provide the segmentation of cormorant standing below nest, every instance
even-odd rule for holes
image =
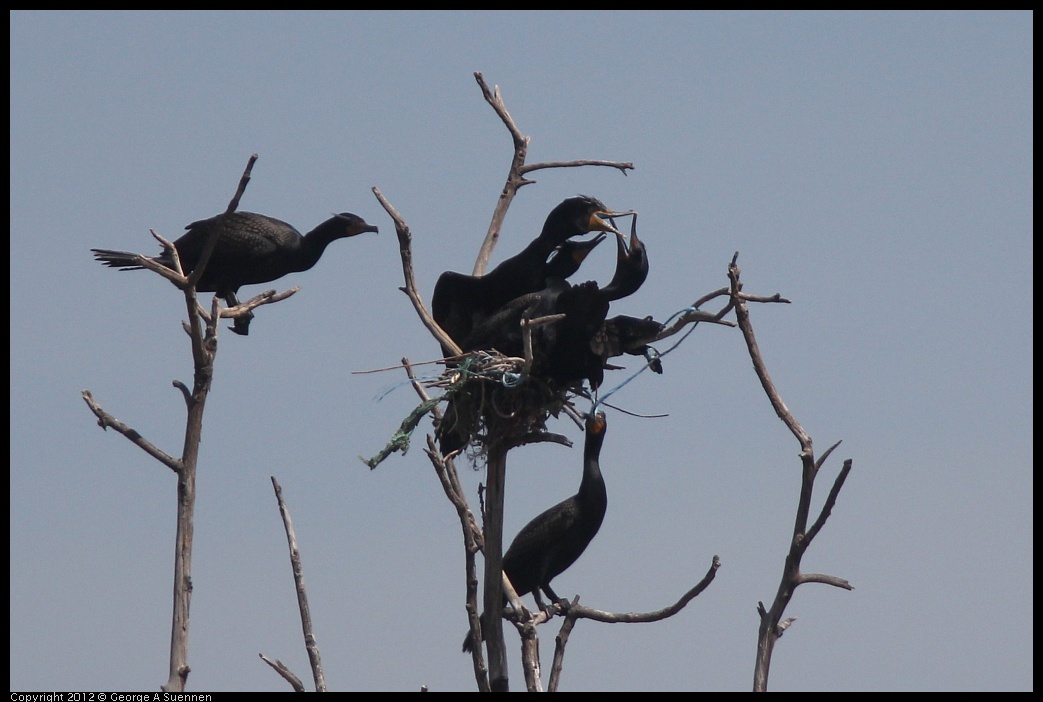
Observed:
[[[566,609],[569,603],[567,599],[559,598],[551,587],[551,581],[571,566],[584,551],[599,530],[607,509],[607,493],[599,462],[599,458],[607,426],[604,412],[598,411],[587,416],[585,424],[585,437],[582,479],[577,493],[533,518],[517,535],[503,556],[503,569],[519,597],[532,592],[538,607],[549,615],[551,610],[543,601],[540,591],[546,594],[554,603]],[[466,652],[471,650],[473,642],[470,632],[464,641],[462,649]]]
[[[548,257],[570,238],[594,231],[619,233],[611,224],[603,219],[613,214],[600,200],[586,195],[568,198],[554,208],[547,217],[540,235],[517,254],[503,261],[486,275],[478,277],[451,271],[444,272],[437,281],[433,292],[431,310],[434,320],[459,345],[466,339],[475,325],[515,298],[542,289],[548,276]],[[443,349],[443,354],[448,357],[449,349]]]
[[[306,271],[315,265],[329,243],[337,239],[356,236],[364,232],[378,232],[377,227],[350,213],[338,214],[322,223],[303,237],[294,226],[283,221],[260,214],[238,211],[194,222],[186,226],[187,233],[174,242],[184,273],[189,276],[197,264],[215,226],[220,228],[220,233],[203,275],[197,285],[197,292],[215,292],[230,308],[239,304],[236,295],[242,285],[267,283],[294,272]],[[96,259],[106,265],[124,270],[143,269],[134,261],[136,253],[104,249],[91,249]],[[234,319],[233,331],[247,336],[250,321],[254,314]],[[164,251],[161,255],[150,259],[170,268],[174,267],[171,252]]]

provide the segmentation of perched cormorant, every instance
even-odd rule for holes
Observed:
[[[581,555],[600,529],[607,507],[607,492],[598,461],[607,426],[604,412],[597,411],[586,418],[582,479],[577,493],[533,518],[517,535],[503,556],[503,569],[519,597],[531,592],[539,608],[549,614],[549,608],[541,598],[541,590],[555,603],[563,607],[568,607],[568,600],[559,598],[551,586],[551,581],[571,566]],[[463,642],[463,651],[470,651],[473,644],[470,632]]]
[[[469,334],[476,324],[516,297],[542,289],[547,284],[548,257],[561,245],[571,238],[595,231],[619,233],[610,223],[602,218],[613,214],[600,200],[587,196],[569,197],[554,208],[547,217],[540,235],[517,254],[503,261],[486,275],[478,277],[451,271],[444,272],[437,281],[432,296],[432,316],[442,329],[459,345]],[[443,354],[449,356],[449,350],[443,348]]]
[[[220,234],[203,275],[196,286],[199,292],[215,292],[230,307],[239,304],[236,296],[240,286],[270,282],[290,273],[308,270],[316,264],[328,244],[337,239],[355,236],[364,232],[378,232],[377,227],[350,213],[341,213],[327,220],[304,236],[290,224],[261,214],[239,211],[194,222],[186,226],[187,233],[174,242],[184,273],[191,275],[215,226],[220,226]],[[135,253],[103,249],[91,249],[96,259],[106,265],[124,270],[132,270],[144,268],[134,262]],[[252,313],[235,319],[232,330],[243,335],[247,334]],[[168,251],[151,259],[173,269],[173,259]]]

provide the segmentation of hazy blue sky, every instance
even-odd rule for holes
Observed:
[[[192,381],[181,293],[152,273],[117,273],[92,261],[91,246],[159,252],[148,229],[176,238],[187,223],[223,211],[252,152],[260,155],[240,208],[285,219],[305,232],[335,212],[355,211],[382,231],[332,245],[314,270],[282,279],[275,287],[303,286],[293,299],[259,310],[248,338],[222,331],[204,432],[198,488],[188,688],[195,691],[288,689],[257,655],[279,658],[310,681],[284,536],[269,477],[278,477],[295,520],[320,650],[331,690],[474,690],[471,662],[458,648],[466,628],[460,525],[417,441],[372,472],[357,459],[377,452],[418,400],[401,373],[352,374],[439,355],[404,294],[394,226],[370,191],[378,186],[413,228],[417,279],[426,297],[443,269],[470,270],[510,164],[511,141],[471,74],[498,85],[521,130],[532,137],[529,162],[585,158],[632,161],[632,174],[595,168],[537,172],[509,211],[495,263],[530,241],[555,203],[578,192],[595,195],[615,209],[636,209],[652,267],[647,284],[613,310],[663,319],[726,281],[727,263],[736,250],[748,293],[785,295],[793,304],[753,306],[753,322],[772,377],[820,451],[843,439],[820,479],[817,507],[846,457],[855,464],[830,520],[804,559],[804,569],[849,579],[853,593],[815,584],[799,589],[786,615],[799,617],[776,647],[769,684],[772,690],[1030,690],[1033,686],[1032,330],[1033,44],[1032,13],[299,12],[13,12],[11,28],[11,690],[157,690],[167,677],[175,505],[175,477],[118,434],[100,431],[79,393],[88,388],[106,409],[172,454],[181,450],[185,406],[172,380]],[[566,690],[750,690],[760,601],[770,602],[779,582],[799,490],[798,444],[774,415],[754,375],[739,331],[703,325],[665,360],[665,375],[644,374],[612,397],[624,409],[668,418],[636,418],[611,409],[602,460],[610,501],[603,528],[579,562],[554,582],[559,593],[609,611],[645,611],[667,606],[702,577],[715,553],[724,562],[714,584],[667,622],[634,626],[580,622],[570,640],[562,686]],[[581,449],[541,444],[510,454],[505,525],[508,539],[534,515],[577,489]],[[615,253],[604,245],[577,277],[608,282]],[[515,633],[507,629],[514,689],[524,689]],[[460,466],[473,507],[484,474]],[[539,630],[548,672],[556,623]],[[563,422],[551,426],[581,443],[579,430]],[[609,390],[630,374],[616,370],[605,381]]]

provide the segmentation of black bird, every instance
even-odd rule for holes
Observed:
[[[495,349],[509,356],[520,356],[524,353],[521,320],[559,314],[566,315],[561,320],[538,327],[533,332],[533,374],[564,388],[585,378],[593,391],[603,383],[606,356],[598,342],[598,337],[614,333],[617,328],[604,329],[611,302],[635,293],[647,278],[649,267],[645,246],[633,232],[628,246],[622,234],[617,234],[617,264],[612,280],[602,288],[592,281],[573,286],[561,279],[549,279],[546,287],[537,292],[517,297],[477,324],[462,345],[464,350]],[[647,335],[648,325],[643,325],[642,329],[633,333]]]
[[[591,349],[605,361],[605,368],[618,368],[607,363],[608,359],[625,354],[645,357],[652,371],[659,374],[663,373],[662,363],[657,351],[647,344],[656,340],[665,327],[650,316],[639,318],[623,315],[618,315],[607,320],[591,341]]]
[[[432,295],[432,317],[458,345],[468,336],[475,325],[515,298],[541,289],[546,285],[549,264],[548,259],[555,250],[571,238],[595,231],[618,233],[612,224],[601,218],[614,214],[599,200],[588,196],[569,197],[554,208],[547,217],[540,235],[517,254],[503,261],[486,275],[478,277],[451,271],[444,272],[437,281]],[[568,270],[567,259],[561,258],[557,270]],[[449,356],[449,350],[443,347],[443,355]],[[578,266],[578,261],[569,274],[574,273]]]
[[[187,232],[174,242],[184,273],[189,276],[196,266],[214,227],[220,227],[220,234],[203,275],[196,286],[199,292],[215,292],[230,307],[239,304],[236,296],[240,286],[270,282],[294,272],[306,271],[315,265],[329,243],[337,239],[355,236],[364,232],[377,232],[378,228],[352,213],[341,213],[327,220],[304,236],[293,226],[283,221],[260,214],[236,211],[225,216],[220,215],[186,225]],[[96,259],[106,265],[124,270],[143,269],[134,260],[136,253],[104,249],[91,249]],[[232,330],[246,336],[252,314],[234,319]],[[150,259],[173,269],[173,257],[165,250],[161,255]]]
[[[593,231],[619,233],[612,224],[602,219],[613,214],[601,201],[593,197],[581,195],[565,199],[549,213],[539,236],[517,254],[505,260],[484,276],[477,277],[446,270],[438,279],[432,296],[432,316],[442,329],[465,351],[491,347],[468,343],[474,328],[516,298],[542,289],[552,281],[563,280],[576,272],[585,258],[603,239],[603,234],[587,242],[568,241],[573,237]],[[456,400],[451,398],[446,405],[443,417],[436,430],[440,451],[446,456],[464,448],[470,440],[469,422],[460,420]],[[487,323],[479,338],[495,328]],[[442,345],[443,357],[451,356],[451,349]]]
[[[607,509],[607,493],[599,462],[599,458],[607,427],[605,413],[598,411],[587,417],[585,424],[585,438],[582,479],[577,493],[533,518],[517,535],[503,556],[503,569],[519,597],[532,593],[538,607],[549,614],[549,609],[540,595],[541,589],[553,602],[566,609],[569,600],[560,598],[551,587],[551,581],[571,566],[585,550],[599,530]],[[474,643],[469,633],[463,644],[463,651],[470,651]]]
[[[649,267],[646,248],[643,242],[638,239],[636,232],[632,230],[629,245],[621,234],[617,233],[617,263],[613,278],[602,290],[603,296],[611,302],[631,295],[637,291],[648,277]]]
[[[637,291],[647,278],[649,267],[645,246],[633,231],[628,247],[622,235],[617,235],[617,264],[612,280],[602,288],[591,282],[563,289],[557,296],[553,312],[566,314],[564,319],[537,329],[533,341],[543,354],[542,362],[535,364],[536,372],[561,386],[566,386],[583,379],[587,380],[592,390],[598,389],[604,378],[605,359],[595,348],[594,339],[604,329],[611,302],[627,297]]]
[[[645,245],[637,236],[636,231],[632,231],[629,246],[622,235],[617,233],[617,264],[612,280],[602,288],[591,282],[565,288],[557,294],[553,312],[567,315],[562,320],[536,329],[533,342],[542,354],[542,362],[534,364],[537,373],[563,387],[585,379],[593,391],[600,386],[604,378],[605,359],[595,347],[595,338],[604,328],[611,303],[635,293],[647,278],[649,267]]]
[[[562,281],[576,272],[589,253],[606,237],[606,233],[600,233],[595,238],[585,241],[567,241],[558,246],[547,261],[545,273],[547,283],[554,281]],[[442,419],[436,432],[443,455],[447,455],[464,447],[470,439],[468,430],[459,424],[457,401],[451,397],[447,402]],[[461,343],[464,351],[480,348],[493,348],[490,346],[483,346],[481,336],[476,336],[472,333],[465,342]],[[486,331],[496,331],[500,328],[496,320],[499,312],[479,323],[480,334]],[[515,315],[516,323],[521,316]],[[520,344],[520,330],[518,338]]]

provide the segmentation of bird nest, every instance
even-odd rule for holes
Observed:
[[[421,420],[445,400],[447,408],[435,427],[444,456],[454,452],[445,449],[446,437],[457,438],[461,452],[466,447],[469,456],[476,461],[487,454],[492,446],[505,450],[518,445],[544,440],[555,440],[560,442],[562,438],[546,433],[546,420],[571,407],[570,393],[580,392],[578,388],[555,388],[542,379],[527,372],[531,363],[522,358],[505,356],[495,351],[478,351],[453,359],[453,366],[442,373],[437,379],[424,383],[424,387],[443,389],[443,396],[427,398],[406,417],[383,449],[371,458],[358,457],[373,470],[393,452],[408,452],[411,436]]]
[[[570,387],[556,387],[539,376],[528,372],[531,362],[523,358],[506,356],[494,351],[478,351],[466,355],[432,384],[445,390],[443,398],[448,400],[438,433],[442,438],[450,431],[468,443],[471,458],[485,456],[491,446],[507,448],[540,440],[546,436],[546,420],[571,406],[570,399],[575,390]]]

